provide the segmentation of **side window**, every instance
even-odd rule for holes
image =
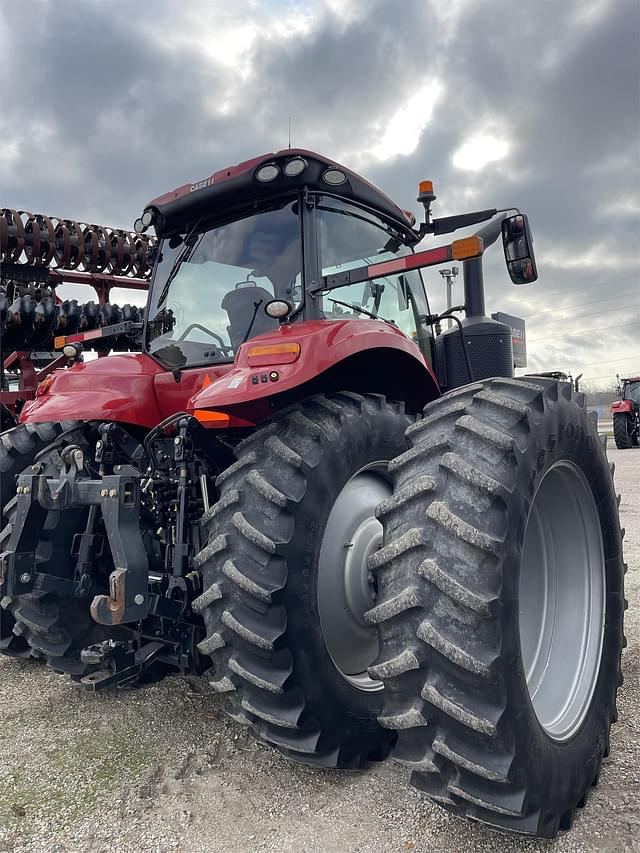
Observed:
[[[386,319],[392,320],[408,337],[413,338],[416,331],[416,318],[415,305],[412,295],[414,289],[421,284],[415,271],[402,274],[373,280],[367,283],[373,292],[379,294],[379,303],[378,314]]]
[[[322,275],[326,276],[375,263],[387,261],[408,254],[412,251],[388,225],[376,217],[356,207],[334,199],[324,198],[317,208]],[[412,290],[422,286],[418,273],[413,272],[382,277],[357,284],[334,288],[323,293],[323,312],[327,319],[362,319],[369,314],[392,321],[410,338],[414,338],[416,327],[415,301],[412,297]]]

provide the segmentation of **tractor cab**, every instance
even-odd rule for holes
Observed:
[[[619,393],[622,399],[630,401],[636,405],[640,405],[640,376],[619,379]]]
[[[146,318],[143,347],[155,362],[172,371],[225,363],[235,365],[231,373],[207,388],[188,410],[247,405],[247,396],[265,398],[281,392],[309,393],[311,382],[321,390],[348,385],[356,390],[400,394],[416,411],[442,389],[452,388],[491,375],[513,376],[514,363],[510,328],[485,316],[482,253],[502,235],[507,270],[516,285],[537,279],[528,219],[517,211],[494,209],[432,220],[431,205],[436,198],[431,181],[421,182],[418,198],[425,210],[425,221],[417,228],[415,218],[358,174],[320,155],[304,150],[286,150],[250,160],[164,195],[149,203],[134,227],[140,235],[153,225],[160,240]],[[462,310],[465,316],[442,333],[440,318],[431,313],[420,269],[454,260],[464,262],[464,305],[450,308],[445,315]],[[425,237],[447,234],[491,219],[477,234],[423,252],[414,249]],[[250,371],[252,366],[275,367],[284,362],[278,356],[280,346],[297,348],[297,366],[263,373]],[[256,366],[243,344],[257,338],[265,349]],[[327,334],[327,322],[336,324],[335,333]]]
[[[145,346],[151,356],[169,369],[232,361],[243,343],[258,336],[277,332],[279,325],[311,320],[365,320],[395,326],[420,345],[425,358],[432,358],[426,335],[419,335],[420,319],[430,312],[419,270],[389,274],[348,285],[336,277],[370,264],[394,261],[412,253],[418,238],[412,227],[414,220],[377,189],[352,172],[307,151],[285,151],[217,173],[206,180],[151,202],[136,225],[140,231],[149,222],[161,238],[148,307]]]

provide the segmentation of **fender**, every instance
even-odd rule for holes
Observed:
[[[633,413],[633,403],[629,400],[622,400],[615,402],[611,405],[610,410],[612,414],[628,412],[626,413]]]
[[[151,429],[169,415],[185,409],[188,401],[204,383],[217,379],[232,368],[230,364],[196,368],[183,371],[178,383],[173,375],[146,354],[135,353],[110,356],[56,371],[50,381],[46,380],[39,386],[36,398],[24,406],[20,419],[21,423],[50,422],[78,419],[121,422]]]
[[[386,323],[369,320],[320,320],[281,325],[277,331],[262,334],[243,344],[238,351],[234,368],[223,377],[199,391],[190,401],[186,410],[221,409],[260,421],[273,407],[271,398],[292,392],[304,385],[309,385],[309,394],[323,390],[323,376],[327,377],[344,366],[357,364],[361,380],[359,384],[371,391],[383,392],[382,382],[377,386],[376,370],[387,363],[393,371],[399,387],[409,377],[419,406],[441,394],[435,376],[415,343],[396,327]],[[277,352],[284,345],[291,345],[288,352]],[[263,347],[273,348],[272,352],[260,353]]]

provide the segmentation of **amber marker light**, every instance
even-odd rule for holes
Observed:
[[[424,180],[419,183],[419,193],[433,193],[433,182],[430,180]]]
[[[249,366],[260,366],[291,363],[297,360],[300,354],[301,348],[300,344],[296,342],[288,342],[286,343],[255,345],[251,346],[248,352],[247,357]]]
[[[55,376],[48,376],[41,382],[37,385],[36,392],[36,397],[42,396],[48,393],[49,389],[53,382]]]
[[[463,260],[480,256],[484,253],[484,243],[481,237],[475,236],[468,237],[456,240],[451,243],[451,249],[452,259],[457,260]]]
[[[229,425],[230,417],[227,413],[212,410],[202,409],[195,409],[193,412],[193,416],[200,422],[206,424],[220,426],[220,427]]]

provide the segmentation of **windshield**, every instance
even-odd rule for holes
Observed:
[[[147,344],[149,352],[171,369],[200,363],[232,360],[238,348],[245,340],[278,327],[278,320],[268,317],[264,311],[265,304],[275,298],[286,298],[297,306],[303,299],[300,227],[298,202],[289,200],[276,209],[268,210],[206,230],[174,236],[161,242],[150,298],[147,329]]]
[[[322,277],[411,254],[412,249],[404,243],[401,235],[377,216],[340,200],[324,197],[317,208],[318,229]],[[428,312],[423,285],[418,271],[409,271],[356,284],[340,286],[322,294],[322,312],[327,319],[364,319],[368,316],[393,321],[407,336],[416,339],[417,316]]]

